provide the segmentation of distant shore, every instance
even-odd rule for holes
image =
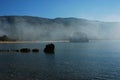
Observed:
[[[0,41],[0,44],[5,43],[47,43],[60,42],[71,42],[67,40],[63,40],[65,41]]]

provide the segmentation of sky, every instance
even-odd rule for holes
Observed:
[[[0,16],[11,15],[18,15],[23,16],[21,15],[35,16],[49,18],[64,17],[62,18],[70,17],[83,18],[91,20],[109,21],[120,21],[120,0],[0,0]]]

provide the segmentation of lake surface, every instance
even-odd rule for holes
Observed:
[[[0,52],[0,80],[120,80],[120,41],[107,41],[104,40],[100,41],[91,41],[87,43],[54,43],[56,47],[55,50],[55,54],[45,54],[43,51],[44,48],[47,43],[41,43],[21,44],[0,44],[0,49],[14,49],[29,48],[33,49],[34,48],[39,48],[40,52],[38,53],[23,53],[17,52],[19,53],[13,52],[8,52],[10,53],[4,52]]]

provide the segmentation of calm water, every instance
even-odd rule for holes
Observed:
[[[39,48],[41,52],[37,53],[2,53],[1,51],[0,56],[0,80],[120,80],[120,41],[91,41],[88,43],[55,43],[56,48],[55,50],[55,54],[45,54],[43,51],[44,46],[45,48],[45,43],[33,44],[0,44],[0,49],[18,49],[26,47],[29,48],[33,49],[34,48]]]

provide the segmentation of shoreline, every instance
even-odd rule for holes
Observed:
[[[70,42],[67,40],[63,40],[65,41],[0,41],[0,45],[1,44],[5,43],[3,44],[12,43],[10,44],[15,43],[50,43],[63,42]]]

